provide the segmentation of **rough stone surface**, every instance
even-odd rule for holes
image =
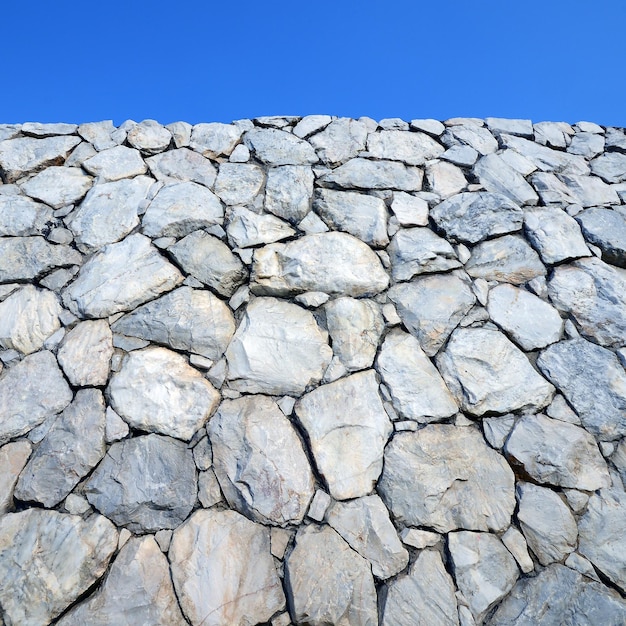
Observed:
[[[104,150],[83,162],[83,167],[90,173],[109,181],[114,181],[143,174],[147,171],[147,167],[142,159],[139,151],[135,149],[119,145]]]
[[[312,169],[306,166],[286,166],[272,168],[268,170],[265,192],[265,204],[268,211],[279,217],[295,223],[303,219],[310,210],[314,184],[314,175]]]
[[[579,213],[576,217],[587,240],[601,249],[602,253],[602,259],[606,262],[622,268],[626,268],[626,214],[613,210],[597,207]]]
[[[93,179],[78,168],[54,167],[47,168],[29,180],[21,186],[22,191],[32,198],[40,201],[56,209],[77,202],[88,192],[91,187]]]
[[[13,492],[15,485],[22,470],[28,461],[31,454],[32,448],[31,444],[25,440],[21,440],[6,444],[0,448],[0,516],[13,510],[14,506],[13,496]]]
[[[323,182],[333,184],[344,189],[392,189],[409,192],[422,190],[423,172],[420,168],[408,166],[403,163],[385,160],[376,161],[360,158],[350,160],[322,178]]]
[[[52,210],[44,204],[35,201],[19,193],[17,186],[13,185],[1,185],[0,190],[0,236],[4,237],[9,236],[18,237],[43,234],[46,224],[52,221]]]

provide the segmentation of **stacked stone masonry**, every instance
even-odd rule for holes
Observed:
[[[200,124],[145,122],[1,125],[0,132],[0,622],[6,625],[375,625],[622,625],[626,623],[626,135],[621,128],[507,119],[357,120],[319,115]]]

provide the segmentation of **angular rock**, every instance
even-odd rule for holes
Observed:
[[[68,135],[75,134],[77,128],[76,124],[57,123],[44,123],[28,122],[23,124],[21,129],[23,134],[39,137],[46,137],[58,135]]]
[[[230,386],[249,393],[259,393],[301,395],[309,385],[320,381],[332,357],[332,351],[311,313],[296,305],[273,298],[257,298],[248,305],[244,316],[226,352],[228,362]]]
[[[168,561],[151,535],[140,538],[131,538],[124,546],[115,559],[101,588],[65,615],[57,623],[61,626],[106,626],[113,623],[123,626],[130,626],[134,624],[150,624],[156,626],[183,626],[187,624],[179,608],[170,575]]]
[[[293,130],[294,135],[301,138],[305,138],[325,128],[331,122],[333,118],[327,115],[310,115],[302,118],[296,125]]]
[[[265,524],[287,525],[301,523],[314,493],[314,479],[305,453],[295,430],[273,400],[267,396],[249,395],[238,399],[224,401],[216,414],[209,423],[208,430],[212,445],[214,469],[225,496],[231,506],[248,517]]]
[[[292,223],[296,223],[302,220],[310,210],[313,192],[314,176],[312,169],[307,166],[287,166],[270,168],[267,173],[267,180],[265,190],[265,209],[275,215]]]
[[[271,166],[290,165],[304,165],[316,163],[318,158],[310,144],[303,140],[296,137],[290,133],[277,129],[257,129],[247,131],[243,139],[245,144],[256,156],[262,162]]]
[[[503,543],[515,558],[522,572],[527,573],[532,572],[535,566],[528,552],[528,547],[525,539],[521,532],[511,525],[502,536],[501,539]]]
[[[393,330],[385,338],[377,358],[377,369],[389,390],[394,408],[400,416],[423,423],[427,423],[454,415],[458,410],[457,404],[436,368],[424,353],[415,337],[400,330]]]
[[[152,175],[158,180],[170,184],[178,181],[185,182],[194,182],[210,188],[214,185],[217,173],[212,163],[205,157],[185,147],[181,147],[147,158],[146,162]]]
[[[444,148],[433,138],[423,133],[394,130],[385,130],[368,134],[367,148],[370,155],[378,159],[386,159],[403,162],[409,165],[422,165],[428,160],[437,158],[444,152]]]
[[[140,234],[133,234],[120,242],[107,245],[88,260],[81,269],[76,280],[64,290],[63,299],[65,304],[75,315],[83,317],[104,317],[115,313],[132,309],[178,285],[184,279],[179,271],[165,260],[151,244],[148,238]]]
[[[389,297],[396,305],[400,318],[409,331],[417,337],[423,350],[427,356],[434,356],[443,345],[452,331],[474,304],[476,299],[467,281],[453,274],[421,277],[409,283],[393,286],[388,293]]]
[[[19,440],[0,447],[0,517],[14,509],[13,494],[15,485],[22,470],[27,463],[32,450],[31,444],[26,440]]]
[[[507,133],[506,134],[532,138],[533,136],[533,126],[531,120],[521,119],[513,119],[488,117],[485,121],[489,130],[497,134]]]
[[[207,380],[195,369],[189,366],[183,356],[164,348],[156,347],[150,347],[131,352],[124,361],[120,370],[112,376],[107,390],[113,409],[133,427],[144,431],[155,432],[189,441],[194,433],[203,425],[219,403],[220,395]]]
[[[402,545],[393,524],[389,518],[389,514],[379,496],[371,495],[344,502],[335,502],[326,514],[326,521],[356,552],[369,561],[372,567],[372,573],[378,578],[383,580],[391,577],[403,570],[408,565],[409,555],[407,551]]]
[[[597,207],[581,212],[576,216],[586,240],[599,247],[602,252],[602,259],[606,262],[626,269],[626,215],[618,211]]]
[[[234,247],[243,248],[276,242],[291,237],[297,232],[284,221],[272,215],[264,214],[258,214],[243,207],[235,207],[230,216],[227,230],[228,236]]]
[[[397,433],[385,450],[384,469],[377,489],[395,519],[408,526],[427,526],[441,533],[457,529],[501,531],[508,527],[515,507],[514,476],[504,457],[487,446],[481,434],[473,428],[448,425],[429,425],[416,432]]]
[[[53,354],[48,351],[40,351],[26,357],[5,372],[0,379],[0,446],[12,439],[22,436],[40,424],[47,418],[63,410],[72,401],[72,393],[59,368]]]
[[[316,150],[322,161],[331,165],[343,162],[354,157],[365,148],[367,136],[367,126],[363,122],[346,118],[340,118],[326,124],[325,128],[311,137],[309,142]]]
[[[429,188],[432,193],[436,194],[442,199],[448,198],[459,193],[465,189],[468,183],[461,169],[451,163],[444,161],[436,161],[426,166],[426,176]]]
[[[93,179],[78,168],[62,167],[47,167],[20,187],[27,195],[56,209],[78,201],[88,192],[91,187]]]
[[[122,145],[119,145],[114,147],[103,150],[96,155],[88,159],[83,163],[83,167],[90,173],[100,177],[108,181],[114,181],[132,177],[143,174],[147,171],[146,165],[142,159],[139,151]]]
[[[482,119],[481,124],[469,123],[463,123],[450,126],[442,136],[442,142],[448,147],[458,143],[470,146],[477,151],[480,155],[484,155],[495,152],[498,148],[498,142],[488,129],[482,127]]]
[[[533,186],[538,193],[544,205],[554,204],[559,205],[567,205],[576,203],[577,199],[570,191],[568,187],[553,173],[537,172],[531,176],[531,182]]]
[[[0,603],[7,624],[48,624],[90,588],[104,573],[110,559],[117,547],[118,534],[112,523],[102,516],[94,515],[85,520],[80,517],[37,508],[33,508],[17,513],[9,513],[0,519],[0,579],[4,582],[0,587]]]
[[[393,429],[381,402],[374,370],[368,370],[357,373],[322,386],[306,394],[296,403],[295,410],[297,417],[307,433],[318,470],[327,482],[330,493],[335,499],[342,500],[364,496],[371,492],[382,469],[384,448]]]
[[[21,500],[38,502],[49,508],[54,507],[69,494],[79,481],[93,469],[105,454],[105,411],[104,400],[100,391],[93,389],[82,389],[77,392],[74,400],[57,418],[21,473],[15,489],[15,497]]]
[[[347,295],[357,297],[379,293],[387,287],[389,279],[377,256],[367,245],[348,234],[335,232],[305,235],[299,239],[287,244],[272,244],[255,251],[251,281],[251,290],[257,294],[284,296],[311,291],[321,291],[333,295]]]
[[[112,134],[117,130],[110,119],[105,121],[81,124],[78,128],[78,132],[81,137],[92,144],[96,150],[100,151],[117,145],[116,141],[111,138]]]
[[[141,122],[129,130],[127,136],[128,143],[133,147],[141,151],[146,154],[155,154],[163,151],[168,147],[172,139],[172,133],[154,120],[147,119]]]
[[[585,208],[600,205],[620,204],[620,199],[615,189],[599,178],[593,176],[583,175],[564,175],[560,178],[572,195],[576,198],[577,202]]]
[[[241,127],[232,124],[216,123],[202,123],[194,126],[191,133],[190,148],[206,157],[213,159],[222,156],[229,156],[235,147],[239,143],[243,131]]]
[[[473,415],[502,414],[517,410],[538,410],[548,405],[554,394],[554,388],[535,371],[525,355],[499,331],[485,328],[458,328],[452,335],[445,349],[437,358],[437,366],[448,386],[463,410]]]
[[[334,530],[327,526],[310,525],[301,528],[296,535],[296,545],[285,561],[285,581],[289,593],[290,611],[296,622],[319,625],[328,624],[339,626],[374,626],[377,622],[376,591],[369,563],[349,547]]]
[[[193,626],[221,626],[225,624],[248,624],[267,623],[272,615],[285,608],[285,599],[270,551],[270,530],[254,523],[234,511],[220,511],[212,509],[198,511],[184,524],[174,531],[169,551],[169,557],[174,585],[184,614]]]
[[[591,159],[604,151],[605,143],[604,137],[600,134],[589,132],[577,132],[572,138],[571,144],[568,146],[567,151],[572,154],[578,154],[584,156],[588,159]]]
[[[154,434],[150,434],[113,443],[102,461],[96,468],[85,485],[85,493],[90,504],[118,526],[122,526],[137,534],[175,528],[185,520],[194,506],[197,496],[197,474],[191,450],[181,441]]]
[[[423,199],[400,191],[394,193],[391,208],[399,224],[405,227],[410,226],[427,226],[429,213],[428,203]]]
[[[537,365],[544,375],[560,390],[579,416],[586,430],[603,440],[615,440],[626,434],[626,374],[615,354],[608,350],[582,339],[573,339],[566,341],[562,341],[549,347],[540,354],[537,360]]]
[[[348,189],[391,189],[403,191],[418,191],[422,189],[423,171],[416,167],[408,166],[401,162],[385,160],[375,161],[362,158],[353,158],[324,176],[321,180],[326,183],[331,183],[341,188]]]
[[[608,152],[599,156],[591,161],[591,170],[593,174],[601,178],[608,183],[618,183],[626,180],[626,154],[618,152]]]
[[[215,192],[224,203],[228,205],[243,205],[252,202],[255,197],[262,189],[265,178],[263,169],[259,166],[254,164],[226,163],[221,163],[215,185]]]
[[[16,185],[1,185],[0,190],[0,237],[17,237],[37,235],[42,235],[48,222],[52,222],[52,211],[49,207],[20,194]]]
[[[514,169],[498,154],[488,154],[480,159],[475,165],[473,171],[478,178],[482,186],[490,192],[501,194],[509,198],[518,205],[536,205],[539,199],[535,191],[526,181],[523,176]]]

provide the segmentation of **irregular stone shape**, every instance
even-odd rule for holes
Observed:
[[[195,230],[222,223],[224,214],[222,205],[214,194],[203,186],[193,182],[180,182],[167,185],[161,188],[148,207],[142,219],[142,231],[149,237],[160,237],[167,236],[182,237]]]
[[[581,427],[540,415],[525,415],[517,422],[506,443],[505,452],[512,462],[522,466],[525,472],[539,483],[588,491],[593,491],[610,485],[610,479],[607,467],[594,438]]]
[[[191,450],[181,441],[154,434],[150,434],[113,443],[102,461],[94,471],[84,487],[89,503],[119,526],[123,526],[135,534],[175,528],[188,517],[197,499],[197,474]]]
[[[52,222],[53,217],[51,208],[20,194],[18,188],[14,185],[1,185],[0,190],[0,237],[18,237],[42,234],[48,222]]]
[[[207,187],[212,187],[216,178],[216,170],[212,163],[205,157],[185,147],[181,147],[147,158],[146,162],[153,176],[158,180],[169,184],[177,181],[198,183]]]
[[[461,123],[450,126],[442,136],[442,142],[447,146],[457,143],[468,145],[475,149],[480,155],[484,155],[495,152],[498,148],[498,142],[488,129],[482,127],[482,119],[480,124],[464,121]]]
[[[443,230],[446,236],[468,243],[476,243],[494,235],[503,234],[520,230],[522,225],[523,215],[521,208],[507,197],[499,193],[479,192],[465,192],[448,199],[431,209],[430,215],[439,229]]]
[[[255,197],[262,189],[265,176],[261,167],[252,163],[222,163],[215,184],[215,192],[225,204],[234,205],[243,204],[247,204],[253,201]]]
[[[560,390],[579,416],[585,429],[603,440],[615,440],[626,434],[626,374],[615,353],[582,339],[574,339],[560,342],[549,347],[540,354],[537,360],[537,365],[544,375]]]
[[[453,248],[446,240],[439,237],[428,228],[413,228],[409,229],[402,229],[394,236],[388,249],[392,267],[392,275],[395,280],[400,281],[410,280],[415,275],[433,272],[442,272],[461,267],[461,265]]]
[[[26,357],[5,372],[0,379],[0,446],[10,440],[25,434],[40,424],[47,418],[63,410],[72,401],[72,393],[59,368],[53,354],[48,351],[41,351]]]
[[[156,626],[183,626],[187,624],[180,611],[172,583],[167,559],[152,536],[138,538],[132,538],[123,546],[112,565],[101,588],[65,615],[57,622],[59,626],[107,626],[114,623],[120,626],[131,626],[139,624],[150,624]]]
[[[220,123],[202,123],[194,126],[191,133],[190,147],[204,156],[210,158],[215,158],[221,156],[229,156],[235,147],[239,143],[242,133],[242,128],[236,125]]]
[[[487,623],[491,626],[535,626],[539,624],[566,624],[570,626],[589,626],[593,624],[622,624],[626,619],[626,602],[618,594],[601,583],[593,581],[577,572],[560,564],[554,564],[549,566],[533,578],[523,578],[519,580],[507,598],[505,598]]]
[[[77,392],[74,400],[53,423],[49,431],[33,454],[20,476],[15,491],[15,497],[21,500],[38,502],[49,508],[54,507],[69,494],[79,481],[94,468],[105,454],[105,411],[104,400],[100,391],[93,389],[82,389]]]
[[[539,410],[549,404],[554,394],[554,388],[535,371],[525,355],[499,331],[485,328],[458,328],[452,335],[445,349],[437,358],[437,366],[448,386],[463,410],[474,415],[504,414],[516,410]]]
[[[521,528],[530,548],[543,566],[562,560],[576,547],[578,533],[575,519],[568,507],[558,495],[552,490],[529,483],[520,483],[517,487],[519,506],[517,515]]]
[[[220,395],[207,380],[195,369],[189,366],[183,356],[161,347],[149,347],[128,354],[120,370],[112,376],[108,389],[108,393],[113,409],[133,427],[150,432],[155,432],[189,441],[194,433],[203,425],[219,403]]]
[[[60,307],[56,296],[52,291],[38,289],[32,285],[27,285],[15,291],[0,303],[0,346],[6,349],[15,349],[25,354],[29,354],[42,348],[45,340],[61,326],[59,321]]]
[[[0,600],[6,624],[48,624],[93,585],[104,573],[110,559],[117,547],[118,534],[112,523],[100,515],[94,515],[85,520],[80,517],[37,508],[31,508],[18,513],[10,513],[0,518],[0,578],[3,582],[0,588]]]
[[[330,232],[307,235],[287,244],[272,244],[255,251],[251,281],[252,292],[259,294],[283,296],[301,293],[308,291],[321,291],[333,295],[347,295],[356,297],[376,294],[384,290],[390,281],[376,254],[365,244],[352,236],[344,233]]]
[[[609,183],[618,183],[626,180],[626,154],[618,152],[607,152],[592,160],[590,164],[592,173],[600,177]]]
[[[453,533],[448,536],[448,546],[457,585],[467,601],[471,612],[475,619],[476,623],[480,624],[489,610],[513,588],[519,576],[519,571],[513,557],[498,538],[491,534],[462,531]]]
[[[410,568],[408,574],[389,583],[381,622],[382,626],[396,626],[402,624],[410,624],[414,626],[459,626],[454,584],[444,565],[439,553],[432,550],[423,550]]]
[[[353,158],[321,178],[324,183],[333,183],[341,188],[352,189],[393,189],[403,191],[418,191],[422,189],[423,171],[416,167],[408,166],[403,163],[392,161],[375,161],[362,158]]]
[[[274,128],[257,128],[247,131],[243,138],[244,143],[256,156],[260,161],[269,165],[305,165],[318,162],[318,158],[310,144],[285,131]]]
[[[395,328],[386,336],[377,358],[376,366],[391,395],[393,406],[400,416],[423,423],[427,423],[454,415],[458,410],[457,404],[434,365],[424,353],[415,337]]]
[[[535,172],[530,179],[532,184],[538,193],[544,205],[548,205],[552,204],[563,205],[576,204],[577,198],[573,195],[569,189],[555,174],[542,172]]]
[[[233,254],[225,243],[203,231],[199,230],[188,235],[167,249],[184,271],[211,288],[224,297],[231,297],[247,276],[247,272],[244,266],[237,256]]]
[[[235,325],[232,313],[226,304],[209,292],[183,286],[128,313],[113,324],[113,330],[118,333],[165,345],[177,350],[181,350],[204,356],[212,360],[217,360],[222,357],[235,331]]]
[[[74,234],[77,245],[82,252],[89,252],[97,250],[107,244],[116,242],[122,239],[134,229],[139,223],[138,213],[142,202],[146,197],[150,188],[154,181],[146,176],[138,176],[132,179],[128,179],[112,182],[97,184],[92,188],[67,225]]]
[[[271,615],[285,608],[285,599],[270,551],[270,536],[269,529],[254,523],[234,511],[222,511],[212,509],[198,511],[174,532],[169,550],[169,557],[174,585],[184,614],[193,626],[221,626],[225,624],[249,625],[269,622]]]
[[[267,180],[265,190],[265,209],[270,212],[292,223],[296,223],[302,220],[310,210],[313,191],[314,175],[312,169],[307,166],[288,166],[270,168],[267,173]]]
[[[94,156],[84,161],[83,166],[89,173],[102,178],[108,181],[114,181],[143,174],[148,170],[138,150],[119,145],[101,151]]]
[[[366,370],[319,387],[302,397],[295,405],[296,415],[306,431],[311,444],[311,448],[318,469],[328,484],[330,493],[335,499],[342,500],[364,496],[371,492],[382,469],[384,448],[393,429],[382,404],[374,371]]]
[[[620,204],[620,199],[615,189],[600,179],[592,176],[584,175],[577,176],[571,175],[562,175],[561,179],[568,189],[570,193],[577,199],[577,203],[585,207],[607,204]]]
[[[517,204],[534,206],[538,203],[539,199],[535,191],[526,181],[523,176],[507,163],[500,155],[491,153],[483,157],[475,164],[473,171],[482,186],[490,192],[502,194]]]
[[[29,196],[46,204],[56,209],[77,202],[88,192],[91,187],[93,179],[78,168],[53,166],[47,168],[29,180],[20,187]]]
[[[333,352],[348,371],[353,371],[371,367],[376,353],[381,335],[384,329],[384,322],[379,305],[371,300],[343,297],[329,301],[324,307],[328,331],[332,340]]]
[[[374,626],[377,622],[376,591],[369,563],[349,547],[334,530],[327,526],[308,525],[299,529],[296,538],[296,545],[285,561],[285,582],[287,586],[291,614],[297,623],[304,623],[319,626],[330,624],[338,626]]]
[[[467,281],[453,274],[420,277],[410,283],[393,286],[388,293],[390,299],[396,304],[398,314],[409,331],[417,337],[423,350],[427,356],[434,356],[443,345],[452,331],[474,304],[476,299]]]
[[[572,316],[581,334],[597,343],[604,346],[617,348],[624,344],[626,333],[626,277],[617,270],[598,259],[593,258],[576,261],[570,265],[558,266],[555,270],[548,284],[548,295],[558,309]]]
[[[348,232],[366,243],[376,247],[385,247],[389,242],[387,231],[387,209],[382,199],[360,193],[320,189],[314,203],[314,208],[327,225],[332,229]]]
[[[31,444],[26,440],[19,440],[0,447],[0,517],[5,514],[13,510],[13,493],[15,485],[21,472],[28,460],[32,450]]]
[[[576,221],[561,208],[549,207],[542,207],[526,211],[524,217],[524,230],[527,238],[540,255],[544,263],[549,264],[559,263],[563,261],[581,257],[591,256]]]
[[[511,525],[501,537],[503,543],[515,558],[522,572],[527,573],[532,572],[535,566],[528,552],[528,547],[525,539],[521,532]]]
[[[487,309],[492,320],[499,326],[525,351],[529,351],[544,347],[557,341],[561,338],[564,323],[557,311],[547,303],[529,292],[506,284],[502,284],[490,289]]]
[[[613,477],[613,486],[602,489],[591,495],[586,511],[579,520],[579,552],[586,557],[623,592],[626,592],[626,494],[618,476]]]
[[[545,275],[546,271],[537,254],[522,237],[514,235],[506,235],[506,236],[482,242],[475,246],[469,260],[465,265],[466,272],[472,277],[511,283],[517,285],[528,282],[534,278]]]
[[[15,281],[29,281],[57,267],[64,267],[82,264],[82,257],[79,252],[66,245],[55,245],[48,242],[42,237],[36,236],[32,237],[0,237],[0,257],[3,262],[0,268],[0,283]]]
[[[499,134],[506,133],[512,135],[522,136],[532,138],[533,134],[533,126],[531,120],[519,119],[498,118],[488,117],[485,121],[489,129],[494,133]]]
[[[66,334],[59,348],[57,355],[58,361],[71,384],[78,386],[102,386],[106,385],[109,373],[111,359],[113,355],[112,332],[106,320],[93,320],[79,323]]]
[[[261,523],[281,525],[301,523],[314,493],[314,479],[305,452],[293,427],[273,400],[266,396],[250,395],[238,399],[224,401],[216,414],[209,423],[208,430],[212,445],[214,469],[225,496],[231,506],[252,519]]]
[[[63,299],[66,306],[77,316],[95,318],[108,316],[119,312],[133,309],[165,292],[169,291],[183,281],[183,277],[177,269],[166,261],[151,244],[148,238],[140,234],[133,234],[120,242],[107,245],[88,260],[81,269],[76,280],[64,290]]]
[[[436,161],[426,166],[426,176],[429,188],[432,193],[436,194],[442,199],[450,197],[457,194],[467,187],[468,183],[461,169],[452,163],[445,161]]]
[[[248,306],[241,322],[226,352],[229,369],[228,377],[231,387],[250,393],[257,393],[301,395],[307,387],[320,381],[332,357],[332,351],[311,313],[296,305],[273,298],[256,298]]]
[[[27,173],[40,170],[48,166],[62,164],[72,149],[81,141],[79,137],[67,136],[56,136],[47,138],[21,138],[9,139],[0,143],[0,166],[6,183],[13,183]]]
[[[606,262],[626,269],[626,216],[618,211],[597,207],[579,213],[576,217],[587,240],[601,249],[602,253],[602,259]]]
[[[414,196],[404,192],[394,192],[391,208],[399,224],[405,227],[412,226],[427,226],[429,213],[428,203],[423,199]]]
[[[117,145],[117,142],[112,139],[111,135],[117,130],[110,119],[105,121],[81,124],[78,128],[78,132],[81,137],[92,144],[96,150],[100,151]]]
[[[391,521],[388,512],[378,495],[371,495],[344,502],[335,502],[326,514],[326,522],[359,554],[371,564],[373,575],[380,579],[387,579],[402,571],[409,563],[409,554],[403,546]]]
[[[437,158],[444,152],[444,148],[431,137],[423,133],[394,130],[384,130],[368,134],[367,149],[370,155],[378,159],[386,159],[403,162],[409,165],[423,165],[426,161]]]
[[[272,215],[264,214],[258,214],[243,207],[235,207],[231,213],[227,230],[228,236],[234,247],[245,248],[274,242],[294,236],[297,232],[284,221]]]
[[[331,121],[322,131],[315,134],[309,139],[310,143],[316,150],[322,161],[331,165],[343,162],[354,157],[365,148],[367,136],[367,125],[360,121],[346,118],[341,118]]]
[[[427,526],[443,533],[457,529],[502,531],[508,527],[515,505],[514,476],[504,457],[487,446],[481,434],[473,428],[448,425],[429,425],[416,432],[404,432],[396,434],[385,450],[384,469],[377,489],[396,520],[408,526]]]
[[[147,154],[153,154],[164,151],[169,145],[172,139],[171,132],[154,120],[147,119],[141,122],[132,127],[128,132],[127,137],[128,143],[133,147]]]
[[[573,154],[579,154],[591,159],[604,151],[605,144],[604,137],[593,132],[580,132],[580,129],[572,138],[571,144],[568,146],[567,151]]]

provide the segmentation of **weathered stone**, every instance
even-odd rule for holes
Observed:
[[[458,143],[470,146],[477,151],[480,155],[484,155],[496,152],[498,145],[497,141],[487,128],[482,128],[482,124],[468,123],[464,122],[450,126],[442,136],[441,141],[448,147]]]
[[[427,547],[436,546],[441,540],[441,534],[414,528],[405,528],[401,533],[402,542],[406,545],[422,550]]]
[[[310,144],[283,130],[268,128],[270,129],[252,129],[244,134],[244,143],[256,156],[262,162],[271,166],[290,165],[304,165],[316,163],[318,158]]]
[[[528,552],[528,547],[525,539],[521,532],[511,525],[502,536],[501,539],[503,543],[515,558],[522,572],[527,573],[531,572],[534,568],[534,564]]]
[[[591,161],[591,170],[593,174],[600,177],[605,181],[609,183],[618,183],[626,180],[626,154],[618,152],[608,152],[599,156]]]
[[[428,160],[437,158],[444,152],[444,148],[433,138],[423,133],[392,130],[369,133],[367,143],[368,153],[378,159],[386,159],[403,162],[409,165],[422,165]]]
[[[374,370],[366,370],[319,387],[304,396],[296,403],[295,411],[311,442],[311,448],[318,469],[328,484],[330,493],[336,499],[341,500],[363,496],[371,492],[382,468],[384,447],[393,430],[379,395]]]
[[[457,194],[465,189],[468,183],[461,169],[449,162],[445,161],[434,161],[426,165],[426,177],[429,189],[441,199],[445,199]]]
[[[288,166],[275,167],[268,169],[265,193],[265,206],[266,210],[292,223],[296,223],[302,220],[310,210],[313,191],[314,175],[312,169],[307,166]]]
[[[172,139],[172,133],[154,120],[147,119],[137,124],[128,131],[127,140],[130,145],[146,154],[155,154],[163,151],[168,147]]]
[[[219,123],[202,123],[194,126],[191,133],[190,148],[201,154],[205,157],[212,158],[223,156],[229,156],[241,139],[242,129],[236,125]]]
[[[219,403],[220,395],[207,380],[196,370],[188,365],[184,357],[167,349],[158,347],[149,347],[129,354],[123,363],[120,371],[114,374],[109,384],[108,392],[113,409],[133,427],[150,432],[155,432],[187,440],[203,425]]]
[[[293,134],[301,138],[305,138],[325,128],[333,119],[330,115],[310,115],[302,118],[296,125],[293,130]]]
[[[6,624],[48,624],[90,588],[104,573],[118,542],[118,534],[112,523],[97,514],[85,520],[79,517],[36,508],[32,508],[18,513],[9,513],[0,519],[0,579],[4,582],[0,586],[0,602]]]
[[[118,144],[111,136],[117,130],[110,119],[105,121],[81,124],[78,128],[78,132],[81,137],[92,144],[96,150],[100,151],[109,148],[113,147]]]
[[[567,148],[567,152],[574,154],[578,154],[590,159],[591,159],[604,151],[605,143],[604,137],[600,134],[587,132],[578,132],[573,136],[570,144]]]
[[[258,214],[243,207],[237,207],[231,212],[227,229],[228,236],[234,247],[243,248],[272,243],[294,236],[296,232],[288,223],[272,215],[264,214]]]
[[[121,440],[128,436],[129,432],[129,425],[114,411],[109,407],[107,407],[105,415],[105,439],[106,443],[110,443]]]
[[[386,336],[377,358],[377,369],[390,392],[394,408],[403,417],[423,423],[427,423],[451,416],[458,411],[458,406],[436,368],[423,352],[416,338],[400,330],[394,330]]]
[[[391,204],[391,209],[395,216],[401,226],[427,226],[429,213],[428,203],[423,199],[409,194],[405,192],[398,191],[393,193],[393,200]]]
[[[13,494],[15,485],[22,470],[27,463],[32,450],[31,444],[25,440],[19,440],[0,447],[0,517],[14,509]]]
[[[1,185],[0,190],[0,237],[19,237],[43,234],[48,222],[52,222],[52,210],[47,206],[35,201],[28,197],[20,194],[16,185]]]
[[[173,582],[184,614],[193,626],[221,626],[225,624],[255,624],[268,622],[271,616],[285,607],[285,599],[270,551],[270,530],[250,521],[234,511],[221,511],[210,509],[197,512],[174,532],[169,552]]]
[[[506,134],[532,138],[533,136],[533,126],[531,120],[523,119],[512,119],[488,117],[485,121],[489,129],[496,134],[506,133]]]
[[[620,204],[620,199],[615,189],[606,183],[601,179],[593,176],[583,175],[564,175],[560,178],[570,192],[576,199],[577,203],[585,207],[589,207],[606,204]]]
[[[296,546],[287,558],[285,564],[285,580],[289,593],[290,611],[296,622],[320,626],[327,623],[339,626],[374,626],[377,622],[376,591],[369,563],[349,547],[334,530],[327,526],[310,525],[301,528],[296,536]]]
[[[501,194],[509,198],[518,205],[536,205],[539,199],[535,191],[526,181],[523,176],[514,169],[498,154],[488,154],[480,159],[474,167],[473,171],[485,189],[491,192]]]
[[[602,250],[602,259],[606,262],[626,269],[626,215],[618,211],[597,207],[579,213],[576,218],[580,225],[585,238]]]
[[[375,161],[362,158],[353,158],[320,179],[326,183],[331,183],[341,188],[352,189],[393,189],[403,191],[418,191],[422,189],[423,171],[416,167],[408,166],[403,163],[387,160]]]
[[[325,305],[327,327],[332,340],[333,352],[341,361],[348,371],[353,371],[370,367],[375,357],[380,337],[384,329],[384,324],[379,305],[371,300],[343,297],[332,300]]]
[[[133,234],[120,242],[107,245],[88,260],[81,269],[76,280],[65,289],[63,298],[65,304],[75,315],[83,317],[104,317],[119,312],[129,310],[177,286],[184,279],[179,271],[165,260],[151,244],[148,238],[140,234]]]
[[[27,433],[48,418],[63,410],[72,401],[72,393],[59,368],[53,354],[48,351],[41,351],[26,357],[4,373],[0,379],[0,445]]]
[[[571,192],[567,186],[553,173],[537,172],[531,176],[531,182],[533,186],[538,193],[544,205],[549,205],[553,204],[560,205],[567,205],[577,203],[577,198]]]
[[[88,159],[83,163],[83,167],[90,173],[100,177],[108,181],[115,181],[146,173],[147,168],[138,150],[119,145],[114,147],[103,150],[96,155]]]
[[[158,180],[170,184],[178,181],[198,183],[207,187],[212,187],[216,179],[216,170],[212,163],[205,157],[185,147],[172,150],[145,159],[147,164],[153,176]]]
[[[337,164],[354,157],[365,148],[367,136],[367,127],[363,122],[346,118],[341,118],[325,124],[325,128],[311,137],[310,143],[316,150],[322,161],[328,164]]]
[[[282,296],[312,291],[322,291],[332,295],[364,296],[378,293],[386,288],[389,282],[389,278],[376,254],[365,244],[352,236],[344,233],[333,232],[307,235],[288,244],[272,244],[255,251],[251,281],[251,288],[254,293],[261,294]]]
[[[150,434],[113,443],[101,463],[97,466],[85,486],[85,492],[89,503],[117,525],[126,527],[133,533],[154,532],[161,529],[176,528],[190,513],[196,501],[197,493],[197,478],[192,453],[183,442],[156,434]]]
[[[417,337],[423,350],[427,356],[434,356],[443,345],[452,331],[474,304],[476,299],[467,281],[453,274],[420,277],[410,283],[394,286],[389,291],[389,298],[396,304],[399,315],[407,329]]]
[[[318,522],[322,522],[331,503],[331,497],[324,491],[320,489],[317,489],[311,502],[311,504],[307,513],[307,517]]]
[[[57,123],[48,123],[26,122],[21,126],[22,133],[26,135],[38,137],[48,137],[58,135],[68,135],[75,134],[77,128],[76,124]]]
[[[29,196],[54,208],[59,208],[66,205],[74,203],[81,199],[91,187],[93,179],[78,168],[56,167],[47,168],[29,180],[20,187]]]
[[[377,489],[395,519],[407,525],[431,527],[441,533],[457,529],[501,531],[508,527],[515,506],[514,475],[504,458],[486,445],[480,433],[473,428],[448,425],[429,425],[416,432],[397,433],[385,450],[384,469]]]
[[[262,189],[265,178],[263,169],[259,166],[254,164],[226,163],[222,163],[215,184],[215,193],[226,205],[243,205],[252,202]]]

